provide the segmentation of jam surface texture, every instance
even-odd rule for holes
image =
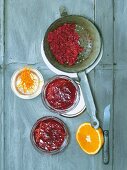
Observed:
[[[65,64],[69,66],[74,65],[78,59],[78,55],[83,51],[83,46],[82,48],[79,44],[80,37],[76,31],[76,24],[64,23],[66,24],[64,24],[53,31],[48,33],[48,41],[50,49],[52,52],[52,53],[56,59],[60,64]]]
[[[57,78],[52,81],[47,85],[45,93],[45,97],[48,103],[52,108],[60,110],[64,110],[70,108],[74,103],[76,99],[77,95],[77,90],[75,86],[70,80],[63,78]]]
[[[51,152],[52,151],[59,150],[62,146],[64,142],[66,137],[67,137],[67,133],[64,127],[64,125],[63,123],[52,118],[48,118],[43,120],[43,119],[38,121],[33,131],[33,135],[32,133],[34,139],[35,145],[39,148],[45,151]]]

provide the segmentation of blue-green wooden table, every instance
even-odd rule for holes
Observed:
[[[127,135],[126,131],[127,127],[127,55],[127,18],[127,0],[44,0],[0,0],[0,170],[107,170],[126,170],[127,154]],[[59,7],[62,5],[66,6],[70,14],[78,14],[87,17],[97,24],[102,34],[104,43],[104,52],[102,60],[99,64],[89,75],[89,80],[92,91],[94,95],[98,111],[98,115],[102,126],[103,118],[103,112],[106,105],[110,103],[111,107],[110,145],[110,162],[108,165],[104,165],[102,161],[102,150],[97,155],[93,156],[86,155],[78,146],[75,139],[75,133],[78,126],[85,121],[90,121],[86,110],[81,116],[71,119],[58,116],[68,125],[71,135],[71,139],[68,148],[62,153],[52,156],[37,153],[32,146],[29,137],[30,131],[32,126],[36,120],[45,115],[54,115],[54,113],[49,112],[43,105],[40,96],[32,100],[23,100],[15,96],[10,87],[10,80],[12,75],[15,70],[27,64],[31,65],[39,70],[44,75],[44,79],[46,80],[55,74],[49,70],[42,60],[40,49],[41,41],[48,26],[55,20],[60,17],[59,12]]]

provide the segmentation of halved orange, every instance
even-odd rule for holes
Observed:
[[[82,150],[88,154],[92,154],[91,155],[98,153],[98,152],[101,148],[104,142],[103,132],[101,128],[99,127],[98,129],[94,129],[91,125],[90,123],[84,123],[80,125],[76,133],[76,139],[78,143]]]

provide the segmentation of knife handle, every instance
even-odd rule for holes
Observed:
[[[108,130],[104,130],[104,140],[103,153],[103,160],[104,164],[108,164],[109,162],[109,131]]]

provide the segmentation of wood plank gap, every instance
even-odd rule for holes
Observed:
[[[4,83],[5,85],[4,77],[5,73],[4,75],[4,69],[5,68],[1,67],[2,81],[2,85],[1,90],[2,88],[2,100],[1,98],[2,103],[0,104],[2,104],[1,111],[1,130],[0,128],[1,136],[1,145],[0,160],[0,169],[3,170],[4,170],[4,145],[5,147],[4,142],[4,109],[5,103],[4,105],[5,92],[5,88]],[[0,8],[0,35],[1,35],[0,39],[1,37],[0,42],[1,43],[0,45],[1,51],[0,49],[1,63],[3,66],[5,62],[4,53],[5,55],[5,38],[4,40],[5,34],[4,28],[5,22],[5,0],[0,0],[1,7]]]
[[[112,104],[113,102],[112,111],[112,115],[113,113],[112,118],[112,123],[113,121],[112,126],[112,170],[114,169],[114,108],[115,106],[114,101],[115,87],[114,89],[115,85],[115,69],[116,65],[114,63],[113,66],[113,83],[112,81],[113,85],[113,93]],[[113,6],[113,64],[114,62],[115,57],[114,54],[115,50],[114,39],[114,35],[115,37],[114,32],[114,11],[115,7],[114,9],[115,4],[115,0],[112,0]]]
[[[96,6],[95,3],[96,5],[96,0],[94,0],[94,22],[95,24],[96,14]]]

